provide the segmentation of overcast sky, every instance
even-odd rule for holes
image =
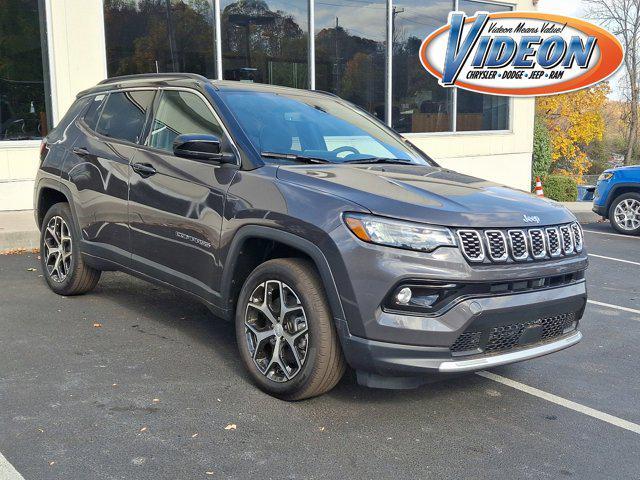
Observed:
[[[554,13],[578,17],[582,17],[584,14],[584,7],[581,0],[540,0],[538,4],[538,9],[543,12]]]
[[[538,7],[539,12],[554,13],[582,18],[589,20],[589,18],[585,17],[586,13],[584,2],[581,0],[539,0]],[[611,98],[618,99],[621,95],[618,86],[621,78],[624,73],[624,69],[622,68],[613,76],[609,80],[612,90]]]

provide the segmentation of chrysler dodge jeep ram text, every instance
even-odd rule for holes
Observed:
[[[404,388],[420,385],[435,374],[444,376],[479,370],[541,356],[571,346],[582,339],[578,327],[586,302],[585,272],[587,261],[581,228],[572,215],[559,204],[442,168],[402,137],[363,110],[331,94],[264,85],[209,80],[192,74],[158,74],[113,78],[79,94],[66,116],[42,144],[41,162],[35,186],[35,216],[41,231],[41,255],[44,277],[53,291],[64,296],[91,291],[104,270],[119,270],[184,291],[207,305],[218,316],[234,321],[240,358],[258,387],[288,401],[306,398],[328,392],[341,378],[347,365],[356,370],[359,383],[373,387]]]

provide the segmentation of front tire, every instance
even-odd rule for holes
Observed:
[[[80,236],[76,230],[70,208],[67,203],[57,203],[48,210],[45,216],[41,227],[40,250],[41,265],[44,277],[52,291],[60,295],[69,296],[83,294],[93,289],[99,281],[101,272],[90,267],[83,260],[79,246]]]
[[[236,310],[236,336],[241,358],[255,383],[264,391],[279,398],[291,401],[300,400],[320,395],[332,389],[343,376],[346,366],[329,307],[315,268],[305,260],[291,258],[270,260],[260,265],[249,275],[240,293]]]
[[[621,195],[614,199],[610,209],[610,222],[613,228],[620,233],[628,235],[640,235],[640,193],[630,192]]]

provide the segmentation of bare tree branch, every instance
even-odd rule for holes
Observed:
[[[623,93],[628,113],[627,151],[625,157],[625,164],[630,165],[637,150],[639,118],[640,86],[639,56],[640,52],[640,0],[583,0],[588,7],[588,13],[589,17],[599,22],[617,36],[625,50],[625,57],[624,61],[626,77],[624,81]]]

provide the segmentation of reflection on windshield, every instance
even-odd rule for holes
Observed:
[[[258,151],[267,153],[269,158],[281,153],[285,159],[302,161],[306,159],[323,160],[335,163],[352,162],[380,162],[384,161],[425,165],[429,164],[426,158],[366,115],[332,98],[319,95],[302,95],[238,91],[222,92],[225,101]]]

